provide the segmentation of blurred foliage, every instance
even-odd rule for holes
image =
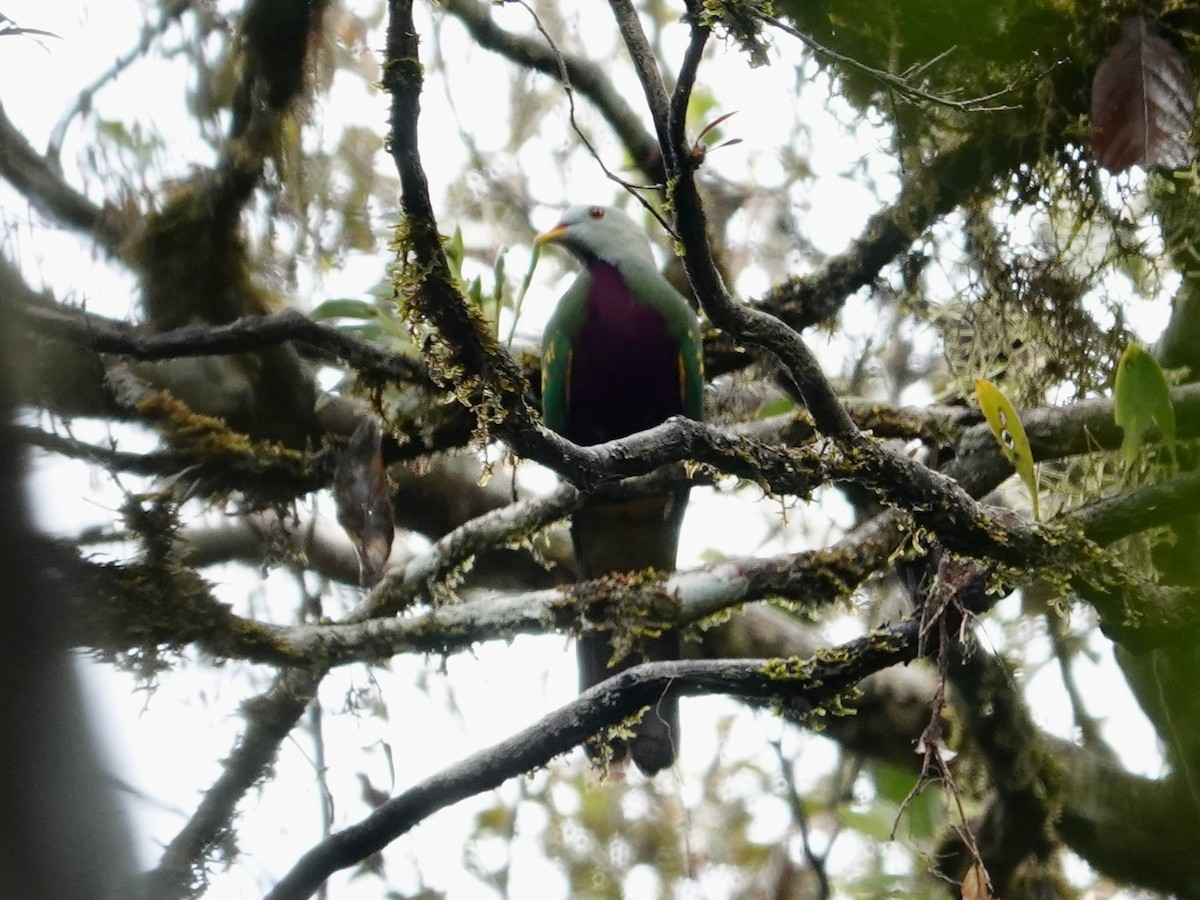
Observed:
[[[679,795],[619,769],[601,776],[578,757],[521,782],[516,798],[495,796],[493,803],[476,814],[472,839],[465,850],[465,865],[499,896],[506,896],[511,855],[486,854],[500,863],[481,867],[481,844],[505,845],[515,840],[538,843],[566,879],[568,896],[597,900],[622,900],[637,883],[639,896],[677,897],[721,885],[721,895],[733,898],[779,897],[800,899],[818,895],[819,883],[812,868],[800,860],[806,840],[813,855],[825,859],[836,842],[853,846],[863,860],[850,877],[838,878],[839,890],[856,897],[925,897],[937,883],[919,867],[899,871],[881,858],[880,848],[906,849],[907,865],[930,856],[949,816],[946,796],[935,783],[918,784],[914,773],[889,765],[874,766],[854,779],[849,792],[838,790],[839,777],[860,767],[840,763],[805,796],[787,796],[789,780],[756,759],[730,757],[728,740],[733,719],[718,721],[716,750],[700,781],[688,787],[686,808]],[[643,893],[649,871],[655,873],[653,894]]]

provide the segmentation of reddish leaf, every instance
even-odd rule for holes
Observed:
[[[1195,111],[1193,80],[1187,61],[1144,17],[1137,15],[1125,20],[1121,36],[1096,69],[1092,86],[1092,149],[1100,165],[1112,172],[1121,172],[1133,166],[1179,168],[1189,165],[1195,152],[1188,139]]]
[[[389,557],[394,534],[394,524],[387,476],[381,453],[381,430],[379,421],[372,415],[361,418],[337,465],[334,478],[334,491],[338,520],[354,543],[359,559],[361,584],[373,584],[378,580]]]

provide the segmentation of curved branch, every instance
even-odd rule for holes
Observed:
[[[675,226],[684,248],[684,267],[695,294],[713,323],[741,340],[762,347],[777,356],[796,385],[821,433],[851,445],[863,443],[863,438],[801,337],[773,315],[738,304],[730,295],[714,259],[707,238],[707,219],[694,177],[694,165],[684,141],[673,142],[672,135],[682,136],[682,123],[672,132],[671,105],[652,51],[637,14],[629,0],[612,0],[611,6],[641,82],[667,164],[668,181],[673,185],[670,198],[675,208]],[[693,46],[701,45],[711,30],[692,20]]]
[[[602,579],[566,588],[503,595],[437,606],[406,618],[394,618],[395,612],[429,600],[432,588],[474,555],[533,532],[570,513],[581,500],[575,488],[565,485],[545,497],[519,502],[488,512],[450,532],[426,552],[391,570],[353,614],[339,624],[281,626],[239,617],[214,600],[187,569],[178,572],[169,595],[144,603],[138,585],[160,583],[143,577],[139,568],[94,566],[99,595],[113,599],[106,604],[83,604],[73,617],[79,642],[115,653],[147,643],[175,646],[194,641],[211,655],[289,666],[320,662],[328,668],[408,652],[452,653],[477,643],[518,633],[541,634],[550,629],[569,631],[581,628],[583,610],[599,599],[640,609],[643,615],[678,625],[693,623],[756,600],[782,597],[814,610],[848,596],[893,555],[905,530],[902,515],[886,512],[828,548],[772,557],[736,560],[673,573],[661,579]],[[1104,613],[1111,630],[1133,645],[1173,640],[1182,626],[1198,621],[1195,590],[1162,586],[1124,578],[1115,594],[1109,581],[1116,577],[1102,561],[1074,574],[1073,579]],[[1050,545],[1065,540],[1067,546],[1037,552],[1072,557],[1083,539],[1110,540],[1190,514],[1200,496],[1200,474],[1187,473],[1112,501],[1102,502],[1065,517],[1057,531],[1043,534]],[[613,496],[661,489],[660,482],[649,478],[644,483],[622,485]],[[992,522],[995,529],[1029,527]],[[973,611],[982,613],[995,597]]]
[[[235,747],[225,759],[222,773],[208,790],[185,826],[167,846],[157,866],[143,876],[143,896],[163,899],[191,897],[204,858],[229,827],[237,803],[260,780],[274,761],[279,746],[286,738],[316,692],[325,669],[289,669],[278,674],[270,689],[242,704],[247,724]]]
[[[622,141],[637,166],[652,182],[661,183],[664,179],[664,170],[659,145],[646,130],[637,115],[617,90],[601,66],[569,54],[559,53],[532,38],[510,33],[496,25],[486,4],[471,0],[446,0],[443,7],[464,25],[478,45],[495,52],[518,64],[550,76],[561,82],[564,70],[568,82],[564,85],[590,100]]]
[[[1102,874],[1167,893],[1184,893],[1200,880],[1200,860],[1185,842],[1162,840],[1165,834],[1192,833],[1200,827],[1186,794],[1172,780],[1155,780],[1127,773],[1114,760],[1038,730],[1028,736],[1039,748],[1036,759],[1059,807],[1055,829],[1064,843]],[[916,774],[921,758],[915,749],[929,721],[929,704],[936,687],[933,674],[925,668],[907,666],[884,669],[861,681],[857,696],[845,703],[856,712],[854,716],[824,716],[822,732],[855,753],[903,767]],[[706,655],[761,657],[812,656],[824,642],[816,630],[775,609],[754,607],[703,636],[702,649]],[[983,706],[973,698],[963,716],[978,715]],[[943,723],[952,729],[962,717],[957,715]],[[751,705],[779,706],[750,700]]]
[[[852,715],[824,717],[821,732],[853,753],[895,765],[917,774],[921,757],[915,749],[930,720],[930,704],[936,687],[927,667],[897,666],[877,671],[859,683],[854,696],[844,700],[847,708],[854,711]],[[702,658],[809,658],[828,646],[827,636],[816,626],[805,624],[787,611],[765,604],[754,604],[743,608],[727,622],[701,631],[696,656]],[[780,715],[798,725],[807,725],[802,709],[793,710],[785,703],[743,698],[750,706],[767,709],[771,715]],[[943,724],[947,735],[957,728],[955,720],[947,719]],[[685,651],[692,645],[686,641]]]
[[[870,673],[914,656],[916,641],[916,623],[910,622],[888,629],[881,629],[804,663],[763,660],[728,660],[661,662],[635,666],[585,692],[581,696],[508,739],[475,754],[384,803],[360,823],[335,834],[307,852],[267,895],[267,900],[296,900],[310,896],[330,874],[378,851],[436,811],[545,764],[604,728],[648,706],[652,708],[664,695],[691,696],[716,693],[758,698],[777,697],[811,712],[837,702],[839,695]]]
[[[4,178],[41,213],[57,224],[90,235],[109,255],[117,256],[128,235],[127,228],[115,215],[95,205],[81,193],[67,183],[49,161],[35,150],[11,121],[0,103],[0,177]]]
[[[157,24],[144,26],[141,34],[134,47],[114,60],[110,67],[81,89],[72,104],[60,117],[53,128],[48,142],[46,156],[57,166],[67,131],[73,119],[91,108],[96,94],[107,84],[112,81],[148,51],[153,40],[160,35],[192,5],[192,0],[173,0],[161,10]]]
[[[97,351],[124,355],[143,361],[252,352],[294,340],[325,351],[368,376],[402,384],[409,383],[427,387],[433,384],[423,363],[401,353],[390,352],[355,338],[333,327],[313,320],[291,307],[268,315],[246,315],[226,324],[192,324],[155,334],[135,333],[123,324],[108,325],[102,319],[62,307],[26,306],[19,312],[33,327],[58,337],[66,336],[90,345]]]

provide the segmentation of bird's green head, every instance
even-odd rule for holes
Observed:
[[[536,247],[554,244],[564,247],[585,263],[596,260],[618,266],[635,258],[654,263],[649,240],[644,230],[622,211],[613,207],[580,205],[568,208],[556,226],[538,235],[533,242]]]

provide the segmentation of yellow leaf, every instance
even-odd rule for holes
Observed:
[[[1028,488],[1031,494],[1033,518],[1037,521],[1040,517],[1037,479],[1032,452],[1023,426],[1015,409],[999,388],[987,381],[980,379],[975,382],[976,397],[989,426],[999,445],[1003,454],[1013,465],[1018,475]]]

